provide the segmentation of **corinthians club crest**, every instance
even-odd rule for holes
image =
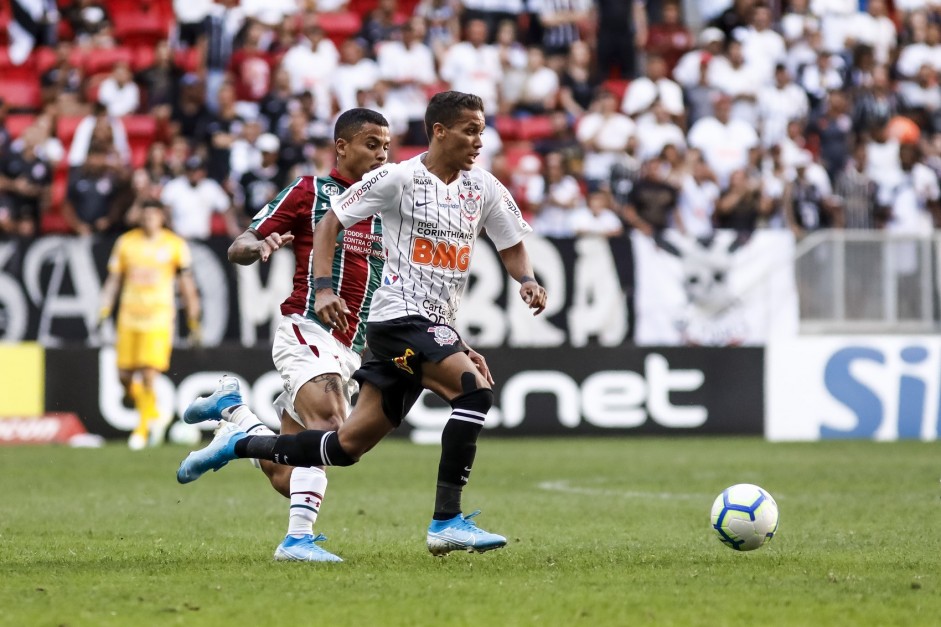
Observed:
[[[459,195],[461,210],[462,213],[468,220],[473,221],[479,217],[481,206],[480,199],[481,197],[479,193],[475,194],[469,190],[467,190]]]

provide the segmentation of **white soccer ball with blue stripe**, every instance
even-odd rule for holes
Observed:
[[[777,530],[779,515],[777,504],[772,496],[767,491],[756,485],[750,484],[736,484],[724,490],[716,499],[713,505],[711,515],[712,528],[726,546],[739,551],[750,551],[760,548],[772,539]]]

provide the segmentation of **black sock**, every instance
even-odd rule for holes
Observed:
[[[341,446],[335,431],[308,430],[295,435],[265,436],[249,436],[235,443],[234,453],[241,458],[262,459],[285,465],[300,466],[349,466],[357,461],[345,452]]]
[[[451,402],[452,413],[442,433],[442,449],[439,465],[434,514],[433,520],[447,520],[461,513],[461,496],[463,487],[468,481],[476,453],[476,442],[483,425],[486,414],[492,404],[493,395],[490,389],[479,389],[458,397]]]

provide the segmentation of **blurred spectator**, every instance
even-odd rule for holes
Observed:
[[[441,78],[449,83],[451,89],[478,95],[483,101],[486,115],[491,116],[497,113],[499,104],[497,88],[502,79],[502,70],[497,49],[492,45],[486,43],[487,35],[487,25],[483,20],[470,19],[466,27],[466,41],[455,43],[448,51],[441,65],[439,73]]]
[[[545,52],[546,56],[561,55],[567,55],[572,44],[580,39],[580,26],[586,22],[590,16],[592,6],[590,0],[542,0],[542,6],[539,16],[543,31],[542,47]],[[624,37],[629,31],[622,30],[620,34]]]
[[[186,174],[172,180],[164,186],[160,199],[170,212],[173,230],[183,238],[205,240],[212,232],[212,213],[222,213],[225,218],[227,235],[234,238],[240,231],[238,225],[232,213],[229,198],[217,182],[206,177],[206,164],[199,156],[192,156],[186,162]]]
[[[827,92],[844,89],[843,62],[842,58],[827,51],[822,51],[816,59],[816,63],[805,66],[800,76],[800,83],[807,93],[811,101],[811,108],[815,108],[825,99]]]
[[[751,14],[756,0],[735,0],[730,6],[711,21],[709,25],[717,28],[722,31],[727,41],[734,38],[736,31],[746,29],[751,19]]]
[[[138,170],[138,172],[144,172],[151,183],[161,187],[177,175],[171,167],[171,161],[166,144],[159,142],[155,142],[149,147],[143,167]]]
[[[239,178],[235,196],[235,206],[241,228],[246,228],[255,214],[271,200],[285,185],[278,168],[278,155],[280,144],[278,138],[268,132],[260,136],[254,144],[260,155],[259,160]]]
[[[551,152],[560,152],[568,163],[581,162],[582,158],[582,151],[573,126],[569,122],[569,118],[565,112],[556,110],[549,114],[552,132],[549,136],[536,141],[533,146],[534,150],[540,154],[545,155]]]
[[[820,18],[820,29],[822,36],[823,51],[836,54],[847,48],[847,40],[853,38],[854,17],[859,8],[858,0],[811,0],[810,6],[812,13]]]
[[[784,62],[786,57],[786,50],[784,38],[772,28],[772,14],[771,7],[762,2],[756,2],[752,10],[748,27],[736,33],[736,37],[742,42],[742,55],[755,69],[763,84],[768,83],[776,65]]]
[[[774,84],[760,89],[757,102],[758,112],[761,122],[761,136],[762,144],[767,147],[778,144],[786,135],[787,125],[791,120],[805,119],[809,112],[809,102],[805,92],[798,86],[792,82],[786,66],[779,63],[775,68],[774,75]]]
[[[673,79],[684,88],[689,88],[701,83],[704,71],[708,72],[708,68],[712,60],[723,53],[725,40],[723,32],[715,27],[710,27],[703,30],[699,35],[699,44],[697,48],[683,55],[680,59],[673,71]]]
[[[406,114],[408,127],[403,143],[410,145],[423,145],[427,140],[424,125],[424,115],[428,102],[427,89],[437,81],[434,57],[429,47],[422,43],[424,35],[424,21],[420,18],[413,18],[403,25],[401,33],[402,41],[390,41],[383,44],[378,50],[378,61],[380,76],[391,85],[388,97],[391,104],[400,107]]]
[[[842,219],[839,209],[839,204],[833,201],[828,177],[817,170],[814,166],[812,155],[804,150],[793,164],[795,175],[785,194],[785,207],[791,219],[792,228],[798,237],[803,236],[806,232],[834,226],[842,226]]]
[[[941,225],[941,194],[937,175],[921,162],[921,150],[916,144],[901,144],[899,148],[898,156],[900,168],[881,183],[878,192],[878,201],[888,218],[887,228],[893,232],[906,235],[930,236],[935,228]]]
[[[539,209],[545,194],[546,186],[546,180],[542,173],[542,163],[539,158],[534,155],[525,155],[520,159],[516,168],[512,171],[510,188],[514,197],[518,201],[527,221],[532,222],[534,213]]]
[[[209,142],[209,148],[207,157],[208,173],[209,177],[218,183],[223,183],[229,177],[231,154],[231,146],[241,133],[245,121],[236,113],[235,88],[229,83],[225,83],[221,86],[218,96],[218,113],[210,119],[206,126],[206,135]]]
[[[766,71],[764,65],[750,61],[746,63],[742,44],[735,40],[729,40],[726,45],[725,54],[712,60],[708,72],[709,85],[732,98],[731,119],[745,122],[756,128],[758,122],[757,105],[757,93],[761,87],[771,82],[771,70]]]
[[[175,17],[175,27],[171,37],[172,41],[179,46],[188,48],[196,45],[203,30],[203,22],[212,10],[213,0],[173,0],[173,9]]]
[[[888,135],[888,120],[883,120],[880,125],[873,128],[870,134],[870,140],[867,145],[867,175],[881,187],[889,184],[896,179],[900,167],[899,158],[899,142]]]
[[[647,55],[656,55],[662,57],[667,67],[667,74],[672,73],[680,58],[694,47],[695,39],[682,20],[681,8],[679,0],[666,0],[662,7],[662,21],[649,25],[646,47]]]
[[[577,118],[581,116],[589,109],[596,89],[600,81],[591,64],[591,49],[587,43],[580,41],[572,44],[570,49],[565,68],[561,73],[559,95],[559,106],[573,118]]]
[[[290,115],[286,133],[282,138],[278,164],[279,170],[289,178],[294,177],[293,168],[311,159],[315,150],[314,146],[310,142],[311,138],[308,129],[308,119],[304,112],[296,111]]]
[[[809,0],[791,0],[786,4],[787,8],[780,19],[780,27],[786,43],[790,46],[797,41],[802,40],[810,33],[819,31],[819,19],[809,11]]]
[[[76,43],[81,47],[86,48],[92,47],[96,48],[113,46],[111,35],[112,26],[109,14],[104,3],[98,0],[79,0],[69,5],[64,14],[71,26]]]
[[[929,63],[924,63],[913,80],[900,82],[899,93],[907,116],[911,118],[923,129],[932,129],[936,132],[941,132],[941,127],[936,123],[941,113],[941,86],[939,86],[939,72]]]
[[[661,57],[652,54],[647,61],[646,76],[632,81],[626,90],[621,106],[621,111],[630,116],[638,123],[652,120],[651,110],[658,101],[669,115],[676,121],[680,121],[685,112],[682,90],[678,84],[668,78],[666,61]]]
[[[730,173],[728,187],[717,200],[714,215],[715,228],[730,229],[742,232],[752,232],[757,226],[762,213],[762,197],[760,181],[750,176],[745,169],[737,169]],[[765,199],[765,211],[770,210],[770,202]]]
[[[18,65],[23,64],[36,46],[52,46],[56,44],[60,17],[56,3],[49,0],[41,1],[17,0],[11,0],[10,6],[13,19],[8,22],[7,29],[10,40],[9,57],[13,64]]]
[[[576,236],[597,236],[609,238],[617,237],[623,234],[623,224],[617,215],[611,208],[611,197],[607,191],[597,191],[588,195],[587,206],[579,206],[572,210],[570,221],[571,228]]]
[[[171,115],[171,134],[181,136],[194,143],[202,143],[208,136],[208,128],[213,116],[205,103],[205,87],[203,82],[196,74],[188,73],[181,78],[179,97],[174,103]]]
[[[140,104],[140,89],[133,79],[129,63],[125,61],[119,61],[114,65],[111,75],[101,82],[98,92],[98,101],[106,107],[109,115],[115,117],[121,117],[135,112]]]
[[[585,203],[578,181],[570,173],[561,155],[557,153],[546,154],[544,169],[545,173],[545,190],[540,204],[531,207],[534,214],[532,225],[535,232],[547,237],[561,238],[572,237],[574,232],[571,220],[573,210]]]
[[[2,161],[0,172],[0,234],[11,233],[23,237],[31,237],[38,234],[41,214],[48,202],[48,189],[52,181],[52,168],[36,151],[42,140],[42,132],[38,127],[34,126],[25,130],[21,138],[13,143],[9,152]]]
[[[288,20],[298,12],[300,3],[296,0],[240,0],[240,4],[247,18],[267,27],[273,27]],[[270,42],[265,42],[263,47],[267,48]]]
[[[458,0],[421,0],[415,9],[414,15],[424,20],[427,26],[425,42],[432,51],[438,63],[442,63],[449,48],[460,39],[460,23],[458,17],[461,11]]]
[[[821,160],[831,180],[835,179],[836,174],[844,167],[851,147],[852,133],[852,119],[849,113],[849,103],[847,95],[840,91],[830,91],[825,102],[823,111],[818,115],[813,117],[808,126],[807,135],[811,138],[815,138],[818,143]]]
[[[616,207],[622,207],[627,204],[629,195],[634,185],[640,179],[642,162],[636,156],[638,141],[636,135],[628,140],[624,152],[616,156],[615,161],[610,171],[610,178],[608,183]]]
[[[60,41],[55,48],[55,60],[53,66],[44,73],[41,78],[42,92],[42,99],[44,103],[54,103],[61,114],[66,115],[77,114],[81,106],[83,77],[81,67],[73,63],[71,59],[74,47],[70,41]]]
[[[401,40],[401,30],[403,25],[407,20],[407,16],[398,11],[398,0],[378,0],[376,7],[365,18],[358,38],[365,43],[367,55],[376,59],[378,45],[386,41]]]
[[[256,118],[259,113],[259,103],[269,90],[275,63],[274,57],[261,47],[260,41],[265,31],[261,24],[252,22],[247,25],[242,46],[233,52],[229,62],[229,72],[234,80],[236,102],[235,109],[239,116],[245,119]]]
[[[259,118],[265,131],[278,132],[283,119],[287,115],[291,98],[290,75],[282,65],[275,70],[272,82],[272,87],[259,103]]]
[[[317,116],[328,119],[332,116],[330,84],[330,78],[339,61],[339,53],[333,42],[324,36],[323,30],[319,24],[316,14],[308,13],[303,16],[301,36],[297,43],[286,53],[282,60],[281,67],[287,71],[290,77],[290,89],[293,94],[308,92],[312,94],[317,107]]]
[[[912,43],[906,46],[901,50],[896,67],[899,74],[904,77],[911,78],[915,77],[923,65],[927,63],[937,71],[941,71],[941,24],[931,22],[925,27],[923,39],[917,39]]]
[[[654,104],[649,113],[637,126],[638,150],[640,160],[646,160],[661,154],[665,147],[671,145],[684,152],[686,148],[686,139],[682,130],[672,122],[670,114],[662,103],[658,100]]]
[[[513,109],[514,115],[543,114],[554,109],[558,100],[559,84],[559,78],[557,73],[546,66],[546,60],[542,49],[537,46],[530,46],[527,55],[528,60],[520,93]]]
[[[627,202],[622,208],[622,218],[633,228],[650,237],[656,237],[673,223],[679,195],[677,189],[663,180],[664,164],[658,157],[643,163],[639,179],[634,185],[627,197]]]
[[[104,146],[106,151],[113,150],[120,162],[126,164],[130,162],[130,149],[125,128],[120,119],[110,115],[104,105],[96,102],[92,113],[84,117],[76,128],[68,154],[68,163],[69,167],[81,166],[84,162],[93,140]]]
[[[880,64],[889,64],[897,44],[897,33],[895,24],[887,13],[886,0],[868,0],[867,12],[857,13],[853,20],[851,31],[853,38],[856,42],[866,44],[872,47],[875,61]]]
[[[853,116],[855,132],[870,133],[874,127],[881,126],[899,111],[899,100],[892,87],[887,66],[878,66],[873,70],[871,86],[857,91],[854,99]]]
[[[710,167],[716,175],[720,185],[724,185],[733,171],[743,168],[747,165],[749,151],[758,145],[758,138],[753,126],[743,121],[730,119],[731,99],[728,95],[721,95],[716,98],[714,105],[714,116],[700,119],[690,130],[687,138],[690,146],[700,149]]]
[[[678,209],[674,217],[674,224],[678,230],[691,237],[698,239],[708,238],[713,232],[713,217],[715,210],[715,205],[720,195],[720,191],[712,173],[699,150],[689,150],[687,157],[691,170],[684,177],[678,199]]]
[[[627,80],[636,76],[636,49],[646,46],[648,34],[647,18],[644,0],[596,0],[597,28],[597,53],[598,75],[605,78],[613,75]]]
[[[366,57],[363,44],[354,39],[348,39],[341,44],[340,64],[332,71],[331,84],[331,90],[336,101],[338,111],[344,111],[358,106],[357,99],[357,91],[371,89],[379,78],[379,67],[375,61]]]
[[[169,119],[173,107],[178,97],[180,81],[183,75],[182,71],[175,65],[168,41],[159,41],[155,47],[153,64],[140,72],[136,75],[136,80],[143,88],[145,96],[145,110],[155,114],[162,119]]]
[[[601,90],[597,96],[590,112],[581,119],[576,131],[576,136],[580,143],[584,152],[583,175],[588,185],[589,191],[594,191],[607,183],[611,175],[611,168],[621,155],[627,148],[629,140],[635,135],[636,125],[631,118],[617,111],[618,103],[616,96],[608,90]]]
[[[46,112],[37,116],[32,126],[37,132],[36,146],[35,148],[37,155],[53,169],[56,169],[65,156],[65,149],[61,141],[56,134],[56,118],[52,113]],[[3,147],[2,132],[0,132],[0,157],[4,154]]]
[[[236,46],[236,38],[241,30],[245,21],[244,12],[239,5],[239,0],[216,0],[202,24],[202,33],[198,41],[198,47],[201,60],[201,67],[205,69],[206,104],[211,112],[216,113],[219,108],[218,96],[228,68],[232,54]]]
[[[238,137],[234,139],[230,150],[229,175],[232,180],[237,182],[245,172],[258,166],[261,161],[261,153],[257,143],[263,131],[262,125],[256,120],[250,120],[245,122]],[[223,186],[230,191],[232,186],[226,181]],[[269,144],[271,140],[266,140]],[[276,141],[278,138],[273,136]]]
[[[107,148],[98,144],[94,144],[88,149],[87,156],[80,166],[70,171],[66,197],[62,209],[62,214],[73,233],[81,235],[107,232],[115,225],[121,224],[122,204],[122,187],[124,183],[117,173],[117,168],[109,164],[109,153]]]
[[[487,28],[487,40],[492,41],[501,22],[508,21],[516,23],[523,6],[523,0],[460,0],[463,7],[463,14],[461,18],[465,24],[471,20],[481,20]]]
[[[867,150],[864,142],[858,142],[853,150],[852,156],[837,177],[834,188],[836,198],[841,204],[841,210],[845,228],[850,229],[871,229],[882,228],[884,221],[884,217],[876,212],[877,185],[867,176]]]

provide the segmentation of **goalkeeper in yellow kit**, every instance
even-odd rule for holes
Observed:
[[[185,240],[164,227],[166,216],[164,208],[159,201],[143,202],[141,226],[119,237],[114,246],[108,264],[108,276],[102,289],[100,321],[110,318],[119,289],[121,295],[117,326],[116,352],[119,377],[125,392],[125,399],[131,399],[139,414],[139,424],[129,437],[129,447],[136,450],[162,442],[167,420],[162,420],[158,409],[154,386],[157,374],[168,370],[174,334],[175,310],[174,278],[179,277],[180,292],[187,314],[191,343],[198,344],[200,308],[198,295],[192,274],[190,250]]]

